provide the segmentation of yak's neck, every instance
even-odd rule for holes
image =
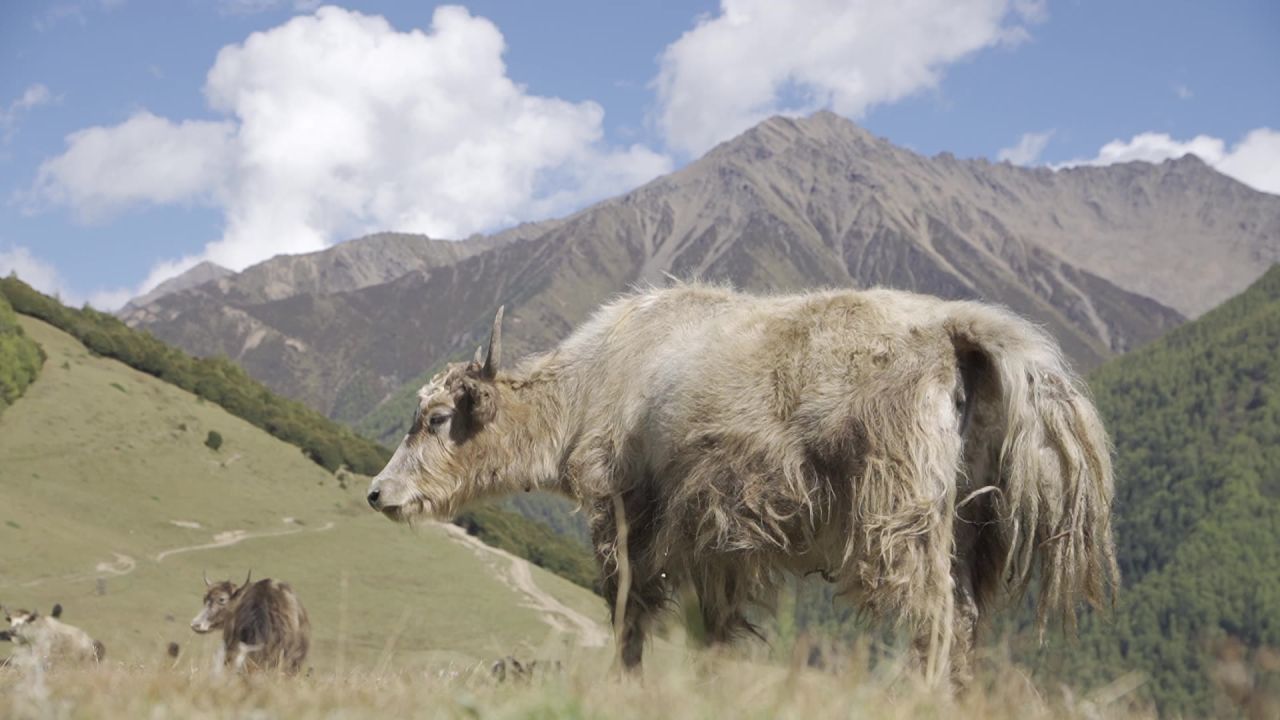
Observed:
[[[561,384],[553,374],[531,374],[499,379],[499,412],[491,424],[475,437],[473,487],[480,490],[479,496],[492,496],[539,490],[564,493],[560,477],[563,457],[570,431],[566,424],[565,402]]]

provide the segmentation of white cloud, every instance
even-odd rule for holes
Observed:
[[[901,3],[872,0],[792,0],[722,0],[719,15],[702,17],[694,27],[665,49],[655,83],[659,102],[657,124],[673,149],[695,155],[774,114],[805,114],[825,107],[845,116],[858,117],[873,105],[892,102],[937,84],[946,66],[989,46],[1017,44],[1029,37],[1023,23],[1042,21],[1046,15],[1043,2],[995,0],[917,0]]]
[[[28,248],[21,246],[11,246],[9,247],[0,247],[0,277],[6,277],[13,273],[29,285],[46,294],[59,295],[64,291],[64,284],[56,269],[50,264],[33,255]]]
[[[1188,86],[1181,84],[1176,84],[1173,89],[1177,97],[1182,100],[1190,100],[1194,95],[1192,91]]]
[[[71,207],[85,220],[100,219],[123,208],[145,203],[164,204],[194,200],[213,202],[230,176],[235,125],[230,122],[189,121],[174,123],[142,110],[121,124],[111,127],[93,127],[68,135],[66,152],[41,164],[32,195],[37,201]]]
[[[318,250],[336,240],[372,230],[420,231],[438,237],[456,237],[574,210],[582,204],[630,188],[670,169],[670,159],[642,147],[614,148],[602,143],[603,110],[594,102],[575,103],[532,94],[509,78],[503,61],[504,39],[497,27],[457,6],[437,8],[429,31],[396,31],[384,18],[327,6],[220,50],[203,89],[211,108],[226,120],[174,122],[142,111],[117,126],[89,128],[68,136],[66,153],[44,162],[31,195],[32,207],[65,206],[90,219],[143,204],[210,203],[224,212],[224,234],[197,256],[157,266],[143,291],[181,267],[206,258],[236,270],[276,254]]]
[[[41,83],[34,83],[26,88],[21,95],[6,106],[0,106],[0,139],[4,144],[8,144],[16,132],[17,124],[21,115],[37,107],[50,103],[54,99],[47,86]]]
[[[39,106],[48,103],[52,98],[51,94],[47,87],[40,83],[35,83],[26,88],[21,96],[9,105],[9,113],[13,113],[19,110],[25,110]]]
[[[1041,133],[1026,133],[1022,135],[1018,143],[1012,147],[1004,148],[998,151],[997,156],[998,161],[1007,161],[1015,165],[1030,165],[1035,163],[1043,152],[1054,132],[1052,129]]]
[[[1178,140],[1165,133],[1141,133],[1127,141],[1115,140],[1104,145],[1095,158],[1073,160],[1054,167],[1067,167],[1081,165],[1108,165],[1121,162],[1140,161],[1155,163],[1192,153],[1220,172],[1264,192],[1280,194],[1280,132],[1269,128],[1259,128],[1251,131],[1231,148],[1224,140],[1206,135],[1200,135],[1185,141]]]

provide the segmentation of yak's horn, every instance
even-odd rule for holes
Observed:
[[[202,577],[206,587],[211,587],[212,583],[208,580],[207,575],[207,571],[202,570]]]
[[[245,588],[249,586],[252,572],[250,568],[246,576],[246,579],[241,588]]]
[[[505,307],[500,305],[494,319],[488,350],[483,369],[483,376],[490,379],[495,378],[501,359],[501,324]]]
[[[473,358],[473,362],[475,366],[480,367],[484,359],[483,350],[483,346],[478,345]]]

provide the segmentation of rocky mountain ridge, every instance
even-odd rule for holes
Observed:
[[[768,120],[676,172],[565,218],[456,242],[401,235],[373,236],[298,258],[276,258],[239,274],[165,296],[125,315],[128,321],[198,354],[225,353],[272,387],[340,419],[356,423],[404,392],[404,386],[447,359],[464,356],[482,339],[496,305],[508,305],[507,340],[513,353],[548,348],[612,294],[670,277],[725,281],[755,292],[882,285],[959,298],[980,298],[1005,304],[1047,326],[1082,370],[1146,342],[1247,286],[1280,256],[1280,198],[1251,190],[1190,157],[1157,165],[1141,163],[1053,171],[938,155],[929,159],[894,145],[831,113]]]

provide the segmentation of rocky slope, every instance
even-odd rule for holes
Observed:
[[[684,169],[564,219],[454,243],[401,235],[374,236],[300,258],[277,258],[233,276],[161,298],[126,315],[129,321],[196,353],[226,353],[269,385],[348,422],[366,418],[405,385],[448,358],[464,355],[481,340],[497,304],[508,304],[507,340],[514,352],[545,348],[563,336],[605,298],[639,284],[663,282],[666,275],[727,281],[755,291],[882,284],[952,297],[977,297],[1006,304],[1048,326],[1082,369],[1143,343],[1242,289],[1280,256],[1280,198],[1251,190],[1193,159],[1054,171],[940,156],[926,158],[881,140],[836,115],[821,113],[805,119],[773,118],[717,148]]]

